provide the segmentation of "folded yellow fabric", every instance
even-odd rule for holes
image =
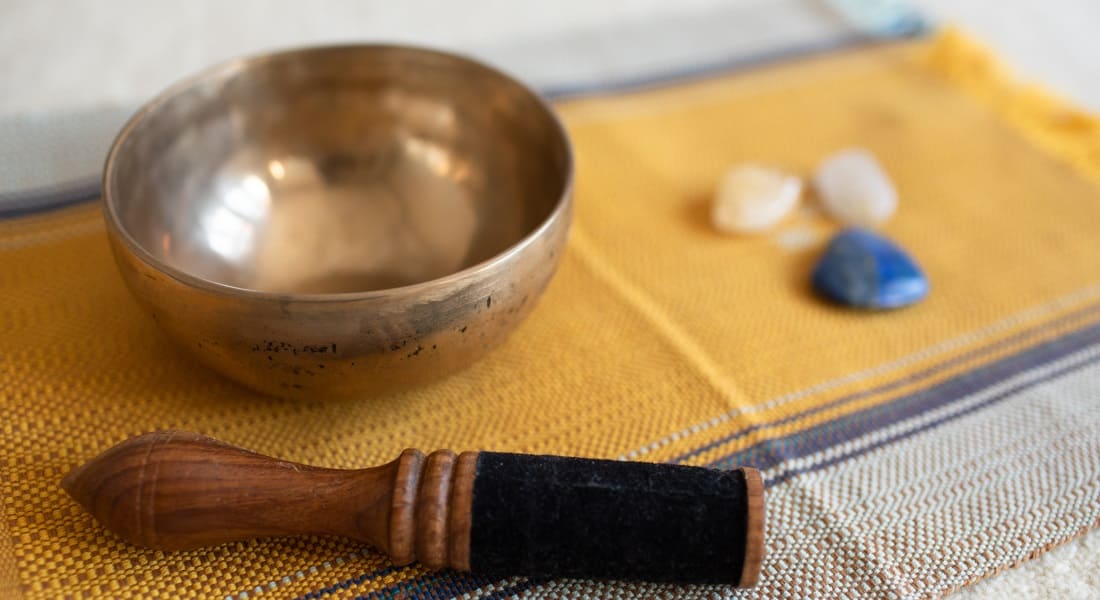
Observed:
[[[567,102],[558,106],[575,142],[578,166],[576,227],[563,265],[539,306],[503,348],[464,373],[414,391],[342,403],[301,403],[264,398],[220,379],[173,348],[129,297],[113,267],[96,205],[0,222],[0,593],[17,596],[406,598],[485,597],[735,597],[743,593],[726,588],[483,577],[392,566],[376,553],[344,539],[299,538],[256,541],[178,554],[135,549],[105,532],[57,487],[67,470],[129,435],[161,428],[191,429],[290,460],[347,469],[387,462],[406,446],[552,453],[763,468],[769,488],[767,554],[758,597],[938,595],[1019,562],[1096,525],[1100,515],[1100,414],[1092,407],[1100,379],[1100,127],[1095,119],[1007,81],[962,35],[950,34],[934,42],[869,47],[655,90]],[[853,144],[875,152],[900,189],[901,208],[884,232],[912,251],[931,277],[932,296],[912,309],[887,313],[850,312],[819,302],[809,290],[808,271],[835,224],[807,209],[770,235],[732,239],[708,228],[708,204],[719,175],[734,162],[764,162],[807,175],[820,157]]]

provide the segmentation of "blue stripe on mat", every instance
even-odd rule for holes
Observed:
[[[953,403],[991,387],[1013,376],[1059,360],[1081,350],[1100,344],[1100,325],[1093,325],[1058,339],[1049,341],[979,368],[955,376],[931,387],[898,398],[887,403],[845,416],[788,436],[766,440],[713,461],[709,466],[716,468],[732,468],[736,466],[754,466],[764,471],[789,460],[810,456],[826,449],[866,435],[904,420]],[[1025,383],[982,404],[986,406],[1068,372],[1062,369],[1056,375]],[[774,484],[788,479],[795,474],[823,468],[816,466],[782,475],[768,483]],[[938,420],[934,425],[946,423],[972,411],[967,411]],[[1080,368],[1093,363],[1089,361],[1073,368]]]
[[[101,194],[101,185],[98,178],[90,178],[84,181],[25,191],[13,194],[0,195],[0,220],[18,218],[65,208],[97,200]]]
[[[858,400],[899,389],[919,382],[975,359],[981,358],[1025,341],[1034,336],[1052,328],[1061,327],[1083,318],[1095,317],[1100,311],[1100,303],[1095,303],[1062,316],[1052,321],[1040,324],[984,346],[973,349],[965,353],[922,370],[866,390],[856,392],[810,407],[803,411],[775,421],[750,425],[684,453],[668,461],[672,463],[683,463],[694,457],[765,428],[791,423],[803,418]]]
[[[899,433],[888,438],[807,467],[785,470],[778,476],[768,480],[765,485],[770,487],[800,474],[824,469],[835,464],[848,460],[955,420],[1013,397],[1024,391],[1069,374],[1100,363],[1100,356],[1076,362],[1037,379],[1020,384],[956,413],[922,425],[912,430]]]
[[[493,581],[486,577],[450,571],[434,571],[422,576],[403,581],[356,597],[356,600],[394,600],[398,599],[437,600],[450,599],[476,590],[489,584]]]

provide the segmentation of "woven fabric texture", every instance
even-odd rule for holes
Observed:
[[[173,348],[130,298],[112,264],[96,205],[0,222],[0,595],[16,597],[207,598],[696,598],[925,597],[939,595],[1018,563],[1097,525],[1100,513],[1100,246],[1100,122],[1033,91],[1012,85],[964,38],[950,33],[937,41],[869,47],[667,88],[571,102],[558,106],[575,142],[578,165],[576,226],[562,267],[535,311],[502,348],[460,375],[413,391],[351,402],[290,402],[261,397],[215,376]],[[66,471],[127,436],[161,428],[191,429],[288,460],[350,469],[389,462],[406,446],[565,454],[762,469],[768,488],[767,556],[757,589],[486,577],[393,566],[373,550],[340,538],[285,538],[171,554],[133,548],[103,530],[58,488]],[[899,312],[865,313],[838,309],[813,298],[807,273],[835,225],[814,209],[814,201],[772,235],[733,239],[712,233],[707,216],[713,185],[730,164],[757,160],[807,174],[823,155],[849,145],[867,146],[878,156],[901,190],[901,209],[884,232],[914,252],[932,280],[933,294],[922,304]]]

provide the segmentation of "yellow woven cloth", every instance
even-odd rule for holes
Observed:
[[[893,407],[937,386],[969,386],[1009,358],[1080,350],[1099,301],[1100,123],[1004,80],[984,55],[953,33],[937,42],[865,48],[652,91],[568,102],[559,107],[575,143],[578,165],[576,226],[561,269],[536,310],[502,348],[466,372],[415,391],[345,403],[299,403],[262,397],[222,380],[174,349],[128,295],[111,261],[97,206],[84,206],[0,224],[0,595],[51,598],[63,595],[116,597],[439,597],[529,594],[533,597],[737,594],[729,589],[513,579],[501,581],[390,566],[380,555],[344,539],[296,538],[233,544],[201,551],[168,554],[132,548],[98,527],[57,485],[67,470],[130,435],[162,428],[190,429],[289,460],[348,469],[388,462],[406,447],[537,452],[728,466],[725,461],[762,461],[770,479],[768,554],[759,595],[929,595],[944,592],[1012,565],[1097,523],[1094,464],[1079,450],[1096,441],[1072,425],[1088,421],[1060,403],[1042,412],[1061,437],[1035,431],[997,438],[1026,424],[1011,397],[992,407],[807,474],[787,449],[761,444],[806,432],[805,443],[832,443],[856,441],[867,429],[843,429],[877,407]],[[933,294],[911,310],[873,314],[836,309],[812,297],[808,271],[835,225],[813,210],[804,210],[771,235],[736,239],[720,237],[708,225],[708,205],[718,176],[734,162],[763,162],[807,174],[822,156],[848,145],[866,146],[880,158],[901,191],[901,209],[884,232],[912,251],[930,276]],[[1016,472],[1055,466],[1001,463],[995,448],[1028,441],[1026,456],[1057,456],[1065,486],[997,488]],[[880,476],[922,485],[923,468],[972,492],[892,490],[893,508],[875,509]],[[981,442],[964,466],[929,459],[937,447]],[[894,428],[935,413],[900,410]],[[1005,378],[1045,363],[1024,358]],[[961,523],[973,518],[986,529],[976,532]]]

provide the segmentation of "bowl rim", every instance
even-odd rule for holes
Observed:
[[[352,43],[295,47],[233,58],[203,69],[170,85],[141,106],[127,121],[113,140],[104,164],[102,179],[102,205],[108,230],[123,242],[131,254],[149,266],[184,285],[219,294],[247,298],[277,300],[292,299],[297,302],[321,302],[365,300],[432,289],[474,277],[480,273],[492,270],[533,244],[558,222],[570,217],[575,176],[575,159],[571,139],[558,114],[544,97],[517,78],[496,67],[464,54],[425,46],[387,43]],[[247,69],[291,55],[344,51],[367,51],[371,50],[397,50],[439,57],[464,63],[484,70],[516,86],[533,99],[548,118],[564,145],[565,155],[565,170],[560,193],[551,211],[540,223],[520,239],[492,257],[444,276],[402,286],[374,290],[314,294],[290,292],[275,292],[235,286],[199,277],[169,264],[153,255],[140,244],[123,225],[116,210],[113,191],[115,167],[121,147],[135,129],[155,110],[179,94],[197,85],[211,80],[228,78]]]

